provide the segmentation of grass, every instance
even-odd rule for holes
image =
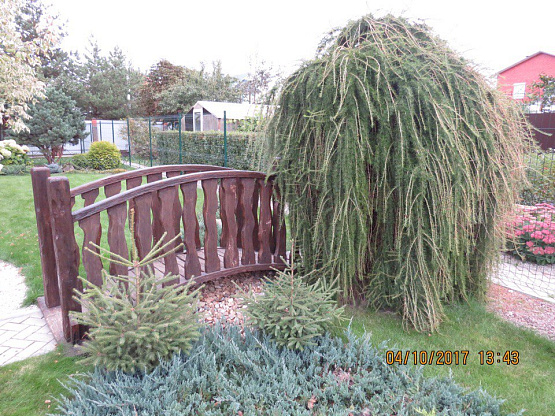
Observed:
[[[55,399],[66,391],[59,382],[66,380],[68,375],[86,372],[92,368],[77,364],[78,358],[64,356],[61,347],[57,350],[42,356],[32,358],[0,367],[0,414],[4,416],[18,416],[45,415],[55,410]]]
[[[0,176],[0,259],[11,263],[22,268],[22,272],[25,277],[28,290],[25,305],[34,303],[37,297],[43,295],[42,276],[39,252],[37,232],[30,174],[16,176]],[[65,175],[69,178],[71,188],[106,176],[106,174],[72,173]]]
[[[490,394],[507,400],[501,409],[505,412],[516,412],[521,409],[527,409],[525,414],[537,416],[555,416],[555,343],[537,335],[531,331],[520,328],[502,320],[492,313],[488,312],[483,304],[476,301],[471,301],[467,304],[454,305],[447,308],[447,319],[442,325],[439,332],[430,334],[413,331],[403,331],[400,318],[392,314],[352,310],[353,317],[351,325],[356,334],[361,335],[365,332],[370,332],[372,343],[377,344],[386,341],[388,347],[411,351],[469,351],[466,365],[425,365],[425,374],[431,376],[452,376],[459,384],[474,389],[482,387]],[[479,351],[489,351],[503,352],[518,350],[520,359],[518,365],[508,365],[502,362],[491,365],[481,365]]]

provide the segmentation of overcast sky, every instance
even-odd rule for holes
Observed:
[[[512,0],[388,0],[333,0],[281,0],[277,1],[253,0],[216,0],[178,1],[158,0],[142,3],[136,0],[98,0],[94,2],[78,0],[46,0],[66,23],[67,36],[63,42],[64,49],[84,51],[92,34],[105,52],[119,45],[134,65],[144,71],[163,58],[180,65],[198,69],[202,61],[208,63],[221,59],[224,72],[235,76],[249,72],[249,62],[253,59],[265,60],[280,68],[286,74],[296,69],[302,61],[313,57],[318,42],[326,32],[368,13],[379,15],[389,12],[411,18],[425,20],[439,36],[448,41],[451,46],[479,65],[485,75],[490,75],[540,50],[555,54],[555,0],[535,0],[527,2]]]

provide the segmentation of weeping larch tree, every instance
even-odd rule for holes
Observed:
[[[306,63],[285,81],[272,120],[268,123],[265,146],[269,170],[276,172],[284,201],[289,207],[292,233],[305,268],[318,270],[321,278],[333,280],[338,276],[342,298],[348,301],[364,299],[373,307],[393,309],[402,315],[405,323],[421,331],[437,330],[446,303],[484,296],[488,275],[504,242],[503,218],[513,207],[524,178],[523,157],[529,145],[528,134],[519,110],[487,84],[486,80],[465,60],[434,35],[426,25],[391,16],[380,18],[367,16],[329,34],[322,42],[315,59]]]

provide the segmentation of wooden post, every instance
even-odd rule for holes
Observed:
[[[47,196],[47,182],[50,175],[50,170],[45,167],[37,167],[31,169],[32,184],[37,226],[39,247],[41,262],[44,293],[46,306],[49,308],[55,307],[60,305],[60,300],[53,240],[51,224],[51,219],[49,203]]]
[[[70,342],[75,341],[75,337],[80,337],[79,328],[72,328],[69,315],[70,311],[81,311],[81,306],[73,297],[75,289],[82,291],[82,285],[78,278],[79,268],[79,249],[75,239],[74,227],[71,210],[71,200],[69,182],[66,177],[48,178],[48,197],[52,223],[52,229],[59,287],[63,330],[65,339]]]

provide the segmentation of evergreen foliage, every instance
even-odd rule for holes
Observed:
[[[493,398],[483,391],[470,392],[454,383],[451,379],[426,378],[422,376],[422,368],[386,365],[384,357],[385,344],[377,348],[371,345],[368,338],[356,338],[351,332],[346,332],[346,340],[327,336],[320,338],[317,344],[298,351],[280,348],[269,338],[246,329],[243,338],[239,328],[232,326],[226,329],[207,328],[188,356],[176,355],[170,361],[161,363],[151,374],[133,375],[98,370],[86,377],[73,377],[68,386],[68,396],[61,399],[58,411],[60,415],[86,416],[103,416],[160,415],[171,416],[202,415],[393,415],[416,416],[425,411],[445,416],[480,415],[501,415],[500,400]]]
[[[113,169],[119,167],[121,160],[121,153],[115,144],[104,141],[92,142],[89,150],[86,154],[86,156],[89,166],[94,169],[101,170]]]
[[[182,163],[191,164],[207,164],[224,166],[224,132],[216,131],[199,132],[181,131]],[[228,166],[235,169],[246,170],[251,170],[257,165],[255,153],[257,138],[256,133],[231,131],[227,133]],[[153,132],[153,154],[159,156],[159,164],[178,164],[180,159],[179,150],[179,133],[175,131]]]
[[[266,135],[267,169],[276,173],[283,196],[290,209],[291,228],[307,269],[314,269],[329,281],[338,275],[342,295],[349,300],[364,294],[372,306],[392,308],[402,314],[404,321],[419,330],[435,330],[442,320],[444,303],[484,294],[487,274],[503,245],[503,218],[514,202],[523,182],[523,155],[527,143],[523,119],[517,107],[489,86],[483,77],[425,26],[391,16],[378,19],[366,16],[329,35],[320,46],[317,58],[305,64],[287,79]]]
[[[338,307],[334,297],[336,293],[334,286],[328,287],[324,279],[318,279],[314,284],[309,284],[305,281],[311,276],[301,276],[295,272],[294,267],[290,267],[284,271],[278,271],[275,278],[266,281],[263,287],[263,295],[257,295],[253,293],[242,292],[247,308],[245,312],[251,324],[265,332],[280,346],[301,350],[308,345],[313,345],[316,338],[322,336],[336,326],[343,317],[343,307]]]
[[[192,343],[198,339],[200,326],[197,320],[196,309],[196,302],[199,289],[190,290],[192,281],[181,287],[171,285],[164,287],[164,283],[175,280],[175,276],[168,275],[160,280],[149,265],[164,256],[163,251],[174,244],[175,239],[163,244],[165,234],[161,239],[143,259],[139,261],[134,244],[132,261],[125,259],[91,243],[95,247],[100,250],[100,257],[105,260],[125,265],[133,269],[131,276],[111,276],[103,270],[103,283],[101,287],[92,284],[82,277],[84,291],[75,298],[83,307],[84,312],[73,314],[79,323],[90,327],[88,334],[90,339],[85,342],[83,348],[88,355],[82,362],[111,370],[119,369],[124,372],[133,372],[139,370],[151,370],[158,364],[160,359],[169,359],[176,353],[190,350]]]
[[[49,164],[58,163],[63,155],[63,148],[66,143],[76,144],[88,135],[85,131],[85,119],[77,107],[75,102],[61,90],[50,86],[45,92],[46,98],[30,105],[28,113],[31,117],[26,123],[28,130],[13,134],[22,143],[38,147]]]

